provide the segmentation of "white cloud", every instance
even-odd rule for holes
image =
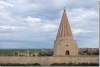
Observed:
[[[97,30],[98,26],[98,11],[97,11],[93,9],[79,8],[75,8],[77,9],[72,9],[70,10],[69,19],[71,23],[73,28],[76,28],[88,30],[92,30],[96,32],[99,30]]]
[[[48,22],[45,20],[39,19],[41,18],[36,18],[29,16],[26,18],[26,20],[33,29],[33,30],[37,31],[50,32],[55,31],[57,27],[56,25],[52,23],[47,23],[52,21],[49,21]]]
[[[57,26],[53,24],[45,24],[44,26],[43,24],[42,30],[47,32],[51,32],[56,30],[57,28]]]
[[[93,31],[81,29],[72,29],[73,33],[76,35],[78,35],[82,33],[91,33],[95,31]]]
[[[19,31],[25,29],[25,27],[19,26],[15,26],[3,25],[5,26],[0,26],[0,33],[10,33]]]
[[[72,21],[80,21],[81,22],[87,20],[85,21],[93,19],[97,19],[98,15],[98,12],[96,10],[92,9],[80,8],[75,8],[77,9],[72,9],[70,12],[72,18],[70,18],[74,20]]]
[[[31,22],[37,23],[41,22],[41,19],[39,18],[35,18],[34,16],[34,18],[30,16],[29,15],[26,19],[26,21]]]
[[[13,7],[13,4],[3,1],[0,1],[0,6],[4,7],[3,6],[9,7]]]

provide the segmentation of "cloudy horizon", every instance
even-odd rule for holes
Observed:
[[[57,32],[62,15],[64,7],[66,10],[66,11],[73,34],[75,40],[79,48],[99,48],[98,25],[99,24],[98,21],[98,0],[87,0],[89,1],[81,0],[48,0],[50,1],[44,0],[0,0],[0,49],[17,48],[53,48],[54,46],[54,41],[56,37]]]

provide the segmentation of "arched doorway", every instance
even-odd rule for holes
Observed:
[[[68,51],[67,49],[65,55],[71,55],[69,53],[69,49]]]

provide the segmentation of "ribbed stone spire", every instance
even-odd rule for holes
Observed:
[[[72,37],[72,34],[69,22],[67,16],[65,8],[63,14],[60,24],[57,35],[57,38],[55,39],[63,38]]]
[[[54,47],[54,56],[65,56],[69,55],[74,56],[78,55],[78,48],[75,41],[74,41],[73,37],[70,26],[67,16],[66,11],[64,8],[63,16],[62,17],[58,31],[56,39],[54,43],[55,44]]]

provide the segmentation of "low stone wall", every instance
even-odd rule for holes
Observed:
[[[27,57],[13,56],[0,56],[0,63],[4,64],[9,63],[13,63],[11,64],[15,63],[14,64],[16,63],[21,64],[25,64],[30,63],[28,64],[34,63],[38,63],[42,65],[47,65],[55,63],[99,63],[99,56],[53,56],[47,57],[49,56],[39,57]]]

